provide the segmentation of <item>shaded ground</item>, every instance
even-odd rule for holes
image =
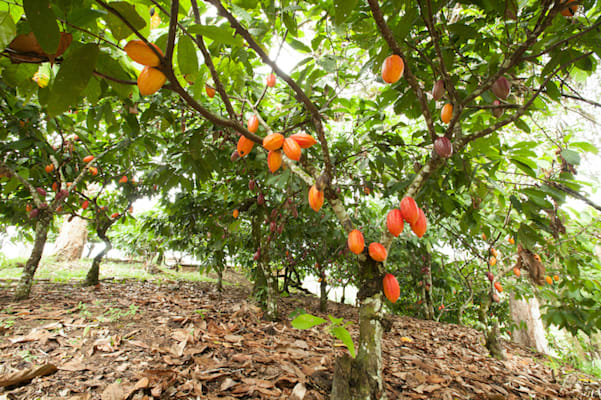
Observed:
[[[0,383],[41,365],[52,364],[59,370],[18,387],[0,389],[0,399],[247,399],[328,399],[335,356],[347,350],[321,328],[301,332],[291,327],[288,316],[295,310],[302,309],[318,315],[318,299],[311,297],[295,296],[281,300],[282,321],[275,323],[262,322],[260,310],[253,305],[245,286],[227,286],[223,294],[216,292],[213,284],[200,282],[149,282],[112,280],[103,282],[98,288],[82,288],[73,284],[41,282],[35,284],[31,300],[15,303],[10,299],[14,286],[0,282]],[[577,372],[568,373],[564,366],[553,371],[532,353],[506,343],[509,359],[503,362],[489,358],[481,334],[470,328],[394,316],[391,330],[385,333],[384,345],[386,385],[389,399],[599,399],[599,385]],[[358,311],[351,306],[330,303],[330,312],[337,317],[356,320]],[[350,329],[356,343],[358,332],[354,324]]]

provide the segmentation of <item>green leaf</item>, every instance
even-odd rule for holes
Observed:
[[[536,177],[536,172],[525,162],[524,161],[528,159],[520,158],[521,159],[515,158],[511,158],[510,160],[516,167],[532,177]]]
[[[569,164],[576,165],[580,164],[580,157],[579,153],[572,150],[565,149],[561,151],[561,155]]]
[[[190,37],[186,35],[181,35],[178,41],[177,52],[177,57],[179,68],[181,73],[185,75],[194,73],[198,71],[198,59],[195,46],[193,41]]]
[[[113,8],[137,30],[139,31],[146,26],[146,22],[137,12],[134,6],[126,2],[111,2],[109,5]],[[107,24],[115,39],[120,40],[124,39],[130,36],[133,32],[123,21],[122,19],[111,13],[109,13],[105,19]]]
[[[582,151],[589,152],[594,154],[598,154],[598,148],[592,144],[587,142],[575,142],[570,144],[571,147],[575,147],[581,149]]]
[[[5,49],[8,45],[16,35],[16,26],[13,21],[9,13],[7,12],[0,12],[0,48]]]
[[[343,342],[343,343],[348,349],[352,358],[355,358],[356,352],[355,354],[355,349],[353,341],[350,334],[347,329],[339,326],[336,326],[331,329],[332,334],[336,337]]]
[[[334,24],[339,25],[346,21],[351,14],[352,10],[356,8],[358,1],[356,0],[334,0]]]
[[[55,116],[65,111],[70,106],[76,103],[82,91],[86,88],[94,70],[99,52],[97,44],[89,43],[73,51],[62,63],[50,92],[48,100],[48,112],[51,116]]]
[[[55,54],[58,48],[60,40],[60,33],[56,18],[50,6],[49,0],[23,0],[23,7],[29,23],[37,41],[45,52],[49,54]]]
[[[531,131],[531,130],[527,123],[526,123],[520,119],[516,119],[518,120],[514,121],[515,126],[521,130],[527,133],[530,133]]]
[[[215,26],[193,25],[188,28],[188,33],[199,34],[205,36],[219,43],[237,47],[242,47],[242,40],[239,35],[235,35],[233,29],[227,27]]]
[[[309,329],[313,327],[321,324],[327,322],[325,319],[309,314],[301,314],[294,319],[291,323],[294,328],[299,329]]]

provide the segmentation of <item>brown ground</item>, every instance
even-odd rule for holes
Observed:
[[[299,307],[318,316],[318,300],[312,297],[296,296],[280,300],[282,321],[276,323],[262,322],[260,310],[253,304],[246,286],[228,286],[222,295],[207,283],[173,282],[160,285],[136,281],[104,281],[99,288],[82,288],[72,284],[36,283],[30,300],[18,303],[11,301],[12,287],[0,283],[0,399],[105,399],[328,399],[335,356],[347,350],[320,327],[305,332],[291,328],[288,316]],[[385,333],[384,351],[386,384],[389,399],[580,399],[599,399],[600,386],[579,373],[567,373],[563,366],[554,372],[543,364],[546,359],[507,343],[508,361],[492,360],[482,345],[483,337],[478,331],[463,327],[403,317],[394,317],[391,331]],[[2,389],[3,382],[13,381],[45,363],[57,366],[57,371],[20,385]],[[335,316],[356,320],[357,314],[355,307],[330,303],[330,312]],[[350,330],[357,343],[356,324]]]

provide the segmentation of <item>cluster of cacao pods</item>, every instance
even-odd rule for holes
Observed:
[[[418,207],[415,201],[412,197],[406,197],[401,200],[400,209],[394,209],[389,212],[387,216],[387,227],[389,231],[393,236],[398,237],[404,228],[404,222],[409,222],[413,232],[420,238],[424,235],[427,229],[427,220],[422,209]]]
[[[163,56],[162,50],[154,44],[149,44],[157,51],[153,51],[143,40],[130,40],[123,49],[131,59],[136,62],[145,66],[138,77],[137,84],[141,95],[151,95],[158,91],[166,82],[166,76],[159,69],[155,68],[159,66],[161,62],[159,55]]]

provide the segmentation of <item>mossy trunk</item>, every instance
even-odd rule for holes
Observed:
[[[92,265],[87,274],[83,286],[91,286],[95,285],[99,283],[99,268],[102,261],[106,254],[111,250],[112,246],[111,242],[106,235],[106,231],[108,230],[108,226],[102,228],[97,230],[97,234],[104,243],[105,247],[101,252],[94,257]]]
[[[263,239],[261,230],[264,213],[264,209],[259,207],[251,225],[251,237],[257,249],[260,249],[260,253],[256,263],[256,267],[254,271],[254,277],[253,294],[257,299],[264,312],[264,317],[266,320],[273,321],[277,320],[278,314],[277,300],[279,295],[277,276],[271,273],[269,264],[268,243]]]
[[[24,268],[23,273],[17,286],[14,297],[15,300],[22,300],[29,297],[33,281],[34,276],[40,262],[46,241],[51,219],[51,215],[45,212],[41,212],[36,223],[35,231],[36,233],[33,250]]]
[[[354,360],[348,354],[336,360],[332,389],[331,400],[380,400],[385,399],[385,395],[383,375],[382,338],[383,332],[382,321],[384,317],[382,303],[382,283],[383,269],[381,264],[364,257],[359,266],[360,282],[360,290],[357,297],[361,300],[359,315],[359,326],[360,330],[358,352]]]
[[[485,334],[486,340],[486,347],[489,351],[491,356],[497,359],[504,360],[506,359],[505,353],[503,348],[500,342],[500,331],[499,327],[498,322],[495,322],[492,327],[488,328]]]

